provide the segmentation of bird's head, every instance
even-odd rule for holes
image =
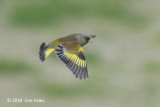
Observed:
[[[77,34],[78,41],[79,41],[81,46],[83,46],[89,42],[90,42],[93,40],[91,39],[96,37],[96,35],[87,35],[81,34]]]

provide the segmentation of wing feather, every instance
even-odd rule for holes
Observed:
[[[73,50],[71,51],[66,49],[65,46],[59,45],[54,52],[55,52],[57,57],[65,63],[68,68],[72,71],[76,78],[79,77],[81,80],[83,76],[84,79],[88,78],[88,74],[87,65],[84,54],[83,50],[81,46],[76,47],[76,49],[74,46],[74,52]]]

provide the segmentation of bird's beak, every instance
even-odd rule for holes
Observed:
[[[95,36],[97,35],[90,35],[90,39],[89,42],[93,42],[93,38],[97,37]]]
[[[95,38],[97,36],[95,35],[90,35],[90,38]]]

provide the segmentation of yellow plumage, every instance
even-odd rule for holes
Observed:
[[[47,58],[55,49],[54,48],[50,48],[46,50],[45,53],[45,58]]]

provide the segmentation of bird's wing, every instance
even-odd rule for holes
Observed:
[[[81,46],[79,45],[69,46],[68,44],[67,46],[65,45],[61,46],[63,45],[58,45],[55,51],[53,52],[55,52],[57,57],[65,63],[67,67],[71,70],[76,77],[77,78],[78,76],[81,80],[82,79],[82,75],[84,79],[88,78],[88,74],[87,65],[84,54],[84,52]]]

